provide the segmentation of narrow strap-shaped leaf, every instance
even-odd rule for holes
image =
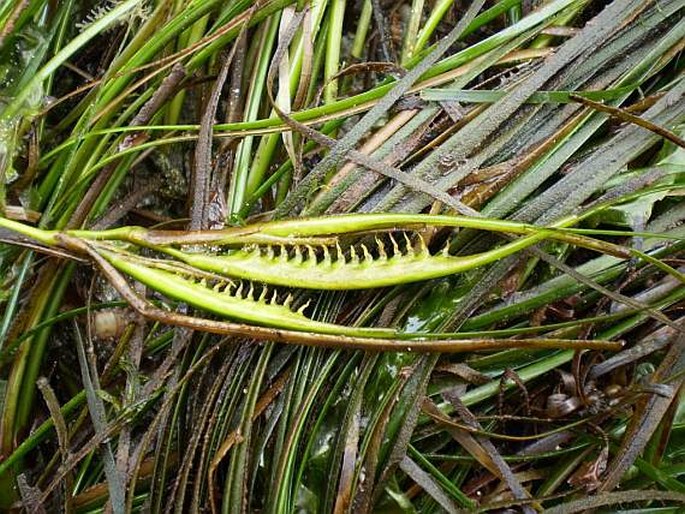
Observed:
[[[590,100],[601,101],[617,99],[629,93],[637,88],[639,84],[632,84],[618,88],[596,91],[538,91],[534,93],[527,99],[525,103],[573,103],[573,95],[581,96]],[[426,88],[419,93],[422,99],[430,101],[454,101],[468,103],[493,103],[500,100],[506,96],[508,92],[503,90],[478,90]]]

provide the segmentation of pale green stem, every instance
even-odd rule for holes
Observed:
[[[424,0],[413,0],[411,8],[410,16],[406,31],[401,57],[401,63],[404,67],[410,59],[415,55],[415,45],[418,41],[417,36],[419,29],[423,12],[424,4]]]
[[[27,237],[48,246],[55,246],[59,244],[57,237],[59,233],[58,231],[50,230],[43,230],[2,217],[0,217],[0,228],[4,228]]]
[[[255,153],[247,179],[245,194],[241,203],[234,202],[229,204],[230,210],[229,214],[236,213],[244,208],[244,198],[251,196],[262,184],[273,159],[276,149],[281,138],[280,134],[274,134],[261,138]],[[304,34],[300,30],[291,46],[293,48],[290,71],[290,87],[291,97],[295,94],[299,86],[303,64],[305,43]],[[315,44],[323,16],[328,0],[321,0],[313,3],[311,14],[311,32],[312,44]],[[274,110],[271,110],[269,119],[280,121]]]
[[[453,3],[453,0],[439,0],[435,5],[428,18],[425,25],[418,34],[413,50],[413,55],[415,55],[425,47],[435,30],[447,11]]]
[[[351,54],[355,58],[361,58],[364,52],[364,48],[366,44],[366,39],[372,15],[372,4],[371,0],[365,0],[357,24],[357,28],[354,39]]]
[[[346,0],[336,0],[332,2],[329,23],[329,28],[327,40],[326,55],[324,70],[324,79],[327,84],[324,91],[324,100],[325,104],[332,103],[336,100],[338,93],[338,80],[330,80],[339,70],[340,51],[342,44],[342,29],[346,4]]]
[[[176,49],[181,50],[190,46],[196,43],[204,36],[209,18],[209,14],[196,21],[192,26],[181,34]],[[176,94],[169,104],[166,119],[167,123],[172,124],[177,123],[181,116],[183,104],[185,99],[186,93],[185,88]]]
[[[269,66],[271,53],[277,35],[279,16],[275,15],[266,20],[264,28],[260,27],[260,33],[258,60],[251,76],[247,97],[244,120],[253,121],[258,119],[259,113],[263,98],[263,93],[265,88],[267,71]],[[236,154],[236,165],[231,182],[228,199],[228,216],[238,211],[243,204],[250,177],[249,169],[252,158],[252,152],[254,136],[247,136],[240,142]]]

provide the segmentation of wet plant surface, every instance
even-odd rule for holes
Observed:
[[[685,1],[677,0],[424,1],[336,0],[46,2],[42,0],[9,0],[0,9],[0,508],[20,512],[536,512],[677,512],[685,500],[685,412],[681,395],[685,369],[683,231],[685,84],[682,75]]]

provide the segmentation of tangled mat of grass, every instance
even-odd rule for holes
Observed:
[[[678,512],[685,500],[685,316],[685,202],[684,0],[410,0],[126,0],[90,1],[7,0],[0,5],[0,220],[0,331],[0,510],[22,512],[422,513],[472,511],[515,512]],[[549,227],[573,215],[579,220],[566,234],[445,278],[359,290],[285,289],[312,319],[341,327],[389,327],[401,333],[442,333],[455,340],[502,341],[503,348],[480,345],[467,352],[420,352],[420,340],[396,351],[366,351],[341,336],[333,349],[322,336],[304,331],[290,340],[248,330],[215,334],[174,320],[219,321],[188,298],[164,295],[142,276],[127,285],[160,314],[147,317],[132,309],[114,274],[66,245],[47,245],[33,234],[84,229],[91,235],[119,226],[174,230],[184,243],[190,231],[209,231],[272,220],[370,212],[447,214]],[[404,253],[418,236],[431,252],[465,256],[501,248],[513,237],[475,228],[410,227]],[[533,339],[620,342],[600,349],[541,348],[523,344]],[[127,249],[149,268],[160,269],[161,245]],[[374,240],[367,234],[339,237],[343,253]],[[183,251],[217,253],[217,247],[186,244]],[[8,229],[15,221],[27,228],[22,236]]]

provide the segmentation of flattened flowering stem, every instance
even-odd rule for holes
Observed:
[[[151,246],[189,244],[235,245],[258,244],[304,244],[333,242],[331,238],[338,235],[391,230],[419,230],[429,227],[444,227],[467,228],[523,235],[540,234],[544,227],[508,221],[460,216],[396,214],[352,214],[261,223],[217,231],[199,231],[193,232],[148,230],[141,227],[122,227],[103,231],[71,230],[65,233],[73,237],[90,240],[124,241],[140,245]],[[59,245],[56,231],[42,230],[15,221],[0,217],[0,228],[6,228],[49,246]],[[574,224],[577,218],[569,217],[554,224],[551,228],[566,227]]]
[[[429,227],[443,227],[466,228],[523,235],[538,233],[545,228],[528,224],[502,220],[456,216],[409,214],[350,214],[260,223],[217,231],[203,231],[191,232],[146,230],[140,227],[125,227],[103,231],[72,230],[67,233],[72,236],[92,240],[119,240],[140,244],[144,243],[156,245],[201,244],[227,245],[236,244],[303,243],[300,239],[294,242],[292,238],[319,238],[347,234],[393,230],[419,230]],[[553,224],[551,228],[571,226],[577,221],[578,217],[572,216]]]
[[[0,227],[12,230],[48,246],[57,246],[88,257],[98,265],[107,278],[133,308],[149,319],[209,332],[291,343],[342,348],[360,348],[373,351],[399,350],[429,352],[454,352],[510,347],[619,349],[619,342],[536,338],[513,340],[477,339],[446,339],[444,334],[403,333],[391,328],[351,327],[309,319],[304,313],[306,305],[294,310],[290,308],[291,296],[285,298],[264,286],[250,284],[244,289],[221,276],[207,274],[173,261],[154,261],[132,254],[101,241],[78,238],[71,234],[36,229],[13,221],[0,218]],[[126,274],[170,298],[183,301],[201,310],[242,323],[219,321],[169,312],[158,308],[136,294],[121,273]],[[269,230],[274,227],[268,223],[267,230],[242,229],[242,235],[249,232],[280,238],[285,225],[279,222],[275,231]],[[136,238],[140,228],[109,231],[118,238]],[[342,233],[351,227],[335,225],[326,229],[328,235]],[[372,224],[373,229],[406,228],[398,225],[389,226],[387,217],[381,224]],[[310,223],[301,233],[306,237],[317,237]],[[414,222],[422,221],[424,217],[414,218]],[[534,237],[544,238],[542,231]],[[446,218],[437,220],[446,223]],[[368,223],[363,227],[369,229]]]
[[[377,288],[437,278],[465,271],[494,262],[549,238],[607,253],[623,258],[631,258],[630,253],[620,247],[598,240],[558,231],[559,227],[571,225],[576,221],[576,217],[569,217],[548,228],[507,221],[453,216],[399,214],[357,214],[264,223],[218,231],[184,233],[152,231],[131,227],[104,232],[71,231],[69,235],[88,239],[107,240],[117,239],[153,248],[195,268],[227,277],[246,279],[281,286],[311,289],[338,290]],[[385,241],[392,243],[388,252],[385,244],[378,239],[375,256],[363,245],[351,246],[346,257],[337,244],[337,237],[346,234],[364,234],[382,231],[419,231],[427,227],[458,227],[502,232],[524,236],[497,248],[476,255],[452,256],[445,250],[438,254],[431,254],[419,235],[417,251],[408,239],[403,251],[391,236]],[[180,244],[243,245],[238,249],[224,255],[216,255],[212,252],[178,250],[169,246]]]
[[[439,277],[463,271],[487,264],[546,239],[558,240],[622,258],[645,257],[617,245],[560,230],[572,226],[583,217],[573,215],[560,220],[548,227],[544,227],[503,220],[457,216],[389,213],[391,214],[352,214],[260,223],[217,231],[196,231],[192,232],[147,230],[141,227],[122,227],[104,231],[74,230],[64,232],[68,236],[91,241],[122,241],[168,253],[187,263],[209,271],[221,273],[226,262],[214,262],[215,256],[197,253],[190,254],[174,250],[170,245],[210,245],[215,246],[246,245],[277,245],[326,247],[334,245],[340,235],[387,231],[418,231],[430,227],[446,227],[476,229],[525,236],[503,246],[481,254],[449,259],[450,265],[439,264],[440,258],[434,255],[435,269],[416,274],[401,269],[405,278],[399,281],[389,277],[378,277],[375,282],[356,286],[349,289],[385,286]],[[59,232],[38,229],[18,222],[0,217],[0,226],[52,247],[60,245]],[[273,281],[268,274],[252,274],[248,269],[234,276],[250,278],[284,286],[318,288],[300,280],[290,283],[286,276]],[[399,262],[392,262],[382,272],[398,276]],[[342,286],[326,286],[324,281],[323,289],[346,289]],[[674,275],[674,270],[665,269],[661,263],[665,271]]]
[[[618,246],[580,235],[566,233],[557,229],[572,225],[578,219],[572,216],[559,221],[549,228],[508,221],[457,216],[394,214],[355,214],[262,223],[219,231],[180,232],[176,231],[149,231],[140,227],[123,227],[105,231],[74,230],[65,232],[66,238],[56,239],[56,232],[45,232],[5,219],[4,226],[49,245],[58,245],[66,240],[123,241],[163,252],[195,268],[227,277],[246,279],[288,287],[331,290],[362,289],[390,286],[447,276],[491,263],[547,239],[553,239],[630,259],[631,254]],[[357,235],[383,231],[419,231],[428,227],[455,227],[502,232],[523,236],[487,252],[464,256],[451,256],[447,250],[434,255],[429,252],[419,235],[417,251],[408,239],[402,251],[394,238],[389,237],[390,251],[386,252],[386,244],[378,240],[378,249],[374,257],[364,244],[350,247],[348,256],[344,255],[337,243],[337,237],[346,234]],[[214,251],[207,252],[178,250],[170,246],[181,245],[238,245],[242,247],[225,255],[214,255]],[[265,245],[264,251],[256,245]]]
[[[244,298],[229,291],[223,291],[218,288],[212,289],[201,283],[196,283],[169,272],[141,265],[119,254],[98,248],[98,253],[117,269],[166,296],[187,303],[204,311],[213,313],[223,317],[268,326],[299,331],[307,331],[324,334],[336,334],[360,337],[389,338],[396,335],[396,331],[392,329],[353,327],[349,327],[312,320],[303,315],[303,309],[294,312],[286,305],[278,303],[275,296],[270,299],[266,293],[259,298],[254,298],[251,291]]]
[[[522,339],[504,339],[484,338],[478,339],[452,338],[447,334],[430,334],[404,333],[385,328],[348,327],[332,324],[313,322],[303,325],[304,330],[293,330],[287,322],[284,327],[269,327],[199,318],[162,310],[136,295],[110,261],[117,261],[116,254],[103,257],[92,244],[79,240],[69,240],[68,235],[65,239],[70,249],[79,248],[91,257],[127,302],[143,316],[152,320],[217,334],[248,337],[252,339],[273,341],[293,344],[346,349],[360,349],[368,351],[405,351],[453,353],[493,349],[514,348],[560,348],[610,350],[615,351],[622,347],[622,341],[581,340],[536,338]],[[315,332],[316,327],[326,325],[325,332]],[[147,272],[141,269],[139,278],[147,279]],[[183,300],[194,302],[197,298],[193,295]],[[192,303],[202,309],[203,303]],[[221,315],[216,306],[211,309]],[[158,276],[163,284],[167,279]],[[156,279],[148,284],[156,285]]]
[[[307,245],[295,245],[294,256],[288,254],[286,249],[280,249],[278,256],[271,246],[264,251],[257,247],[238,250],[225,255],[209,255],[201,253],[191,253],[165,247],[160,250],[195,268],[229,277],[248,279],[288,287],[329,290],[346,290],[385,287],[442,277],[476,268],[505,257],[545,239],[546,234],[542,232],[523,237],[487,252],[464,256],[451,256],[446,249],[434,255],[429,252],[423,240],[419,237],[419,250],[414,249],[408,238],[402,251],[396,240],[391,238],[392,245],[389,251],[384,243],[378,242],[377,256],[373,256],[365,245],[351,246],[349,256],[345,256],[339,246],[333,251],[323,247],[318,249]],[[317,250],[322,251],[324,256],[317,256]]]
[[[60,242],[58,237],[60,233],[57,231],[40,229],[12,220],[6,218],[0,217],[0,228],[4,228],[11,231],[36,241],[50,247],[60,246]]]

